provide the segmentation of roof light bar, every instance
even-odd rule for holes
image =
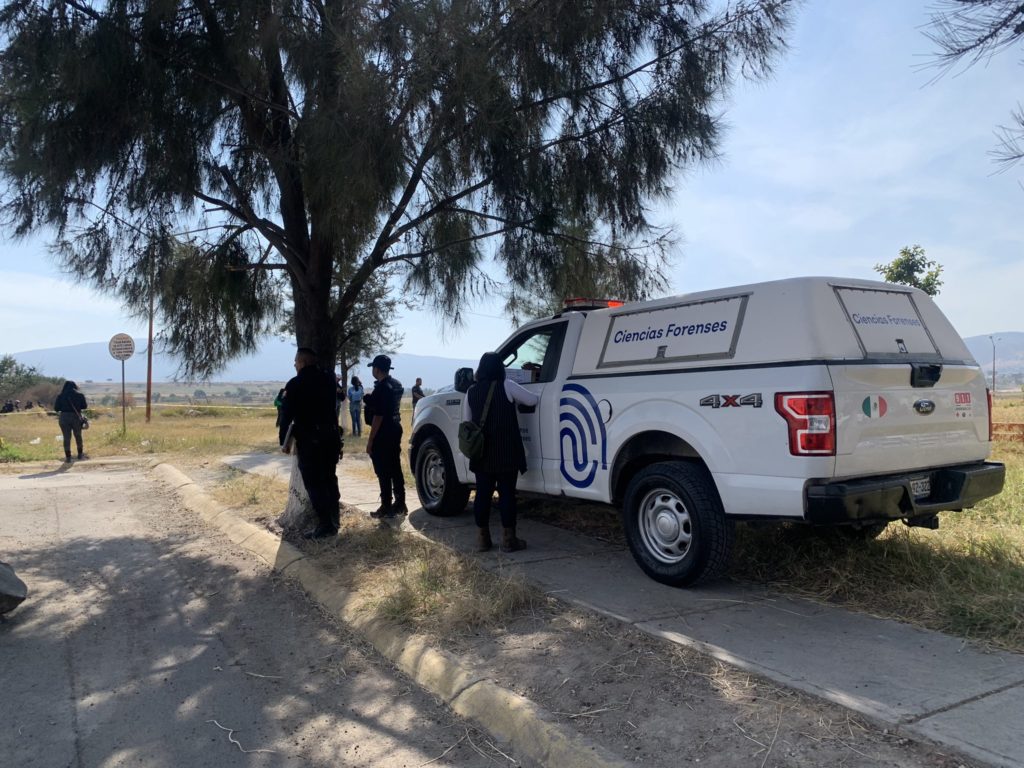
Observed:
[[[563,306],[564,310],[584,310],[610,308],[619,307],[623,306],[624,302],[619,300],[605,299],[599,299],[582,297],[565,298]]]

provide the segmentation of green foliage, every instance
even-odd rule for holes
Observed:
[[[563,309],[565,299],[575,297],[629,301],[641,300],[666,287],[659,270],[647,270],[645,264],[636,260],[630,250],[614,242],[604,246],[596,239],[593,229],[582,224],[566,232],[571,238],[562,243],[563,252],[557,263],[527,262],[522,267],[532,273],[531,289],[515,290],[508,294],[506,309],[516,323],[523,319],[533,319],[551,315]]]
[[[24,461],[26,458],[23,452],[16,446],[10,444],[0,436],[0,463],[7,463]]]
[[[160,339],[185,361],[179,373],[188,378],[201,378],[216,371],[225,360],[257,351],[259,338],[271,330],[280,307],[276,286],[266,272],[247,270],[248,254],[235,240],[205,248],[175,240],[147,250],[146,255],[154,254],[155,265],[152,278],[158,307],[165,320],[167,329],[161,333]],[[148,300],[149,280],[139,277],[147,275],[145,262],[141,268],[129,270],[121,281],[122,294],[142,310]]]
[[[927,259],[923,248],[919,245],[901,248],[898,257],[888,264],[876,264],[874,270],[882,275],[886,282],[911,286],[921,289],[930,296],[934,296],[938,294],[943,283],[940,277],[943,267],[935,262]]]
[[[0,359],[0,401],[13,398],[38,400],[48,396],[52,390],[52,386],[63,383],[62,379],[44,376],[38,372],[36,368],[19,363],[12,355],[2,355]]]
[[[621,282],[623,295],[639,295],[660,284],[662,260],[672,240],[647,225],[647,202],[667,195],[680,169],[716,156],[723,97],[737,77],[764,77],[781,48],[794,0],[739,0],[732,4],[633,2],[442,0],[330,3],[307,0],[220,0],[214,3],[125,0],[94,4],[52,0],[20,0],[0,7],[0,172],[8,185],[2,203],[7,224],[19,235],[50,226],[58,233],[56,250],[70,270],[145,314],[154,295],[170,351],[184,356],[183,377],[204,380],[229,358],[248,352],[260,334],[279,326],[281,307],[290,306],[298,344],[355,355],[353,346],[389,346],[356,330],[362,296],[399,281],[404,299],[428,302],[456,322],[470,298],[500,290],[513,307],[529,294],[543,295],[588,263],[596,285]]]

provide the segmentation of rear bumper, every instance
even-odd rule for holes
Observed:
[[[1004,464],[993,462],[977,462],[970,464],[878,477],[807,484],[805,491],[805,520],[818,524],[841,524],[927,517],[944,510],[961,510],[1002,491],[1005,477]],[[911,481],[926,477],[930,479],[931,494],[922,498],[914,498],[911,489]]]

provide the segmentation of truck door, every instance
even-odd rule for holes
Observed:
[[[558,424],[557,412],[559,395],[558,387],[554,384],[558,371],[567,323],[564,319],[543,325],[528,328],[505,344],[498,352],[506,368],[506,376],[539,396],[539,403],[529,411],[520,407],[518,418],[526,454],[527,473],[519,478],[518,488],[539,492],[544,492],[544,424]],[[549,446],[548,453],[556,447]]]

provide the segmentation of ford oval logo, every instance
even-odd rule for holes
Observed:
[[[923,399],[915,402],[913,407],[920,415],[928,415],[934,412],[936,406],[934,401]]]

